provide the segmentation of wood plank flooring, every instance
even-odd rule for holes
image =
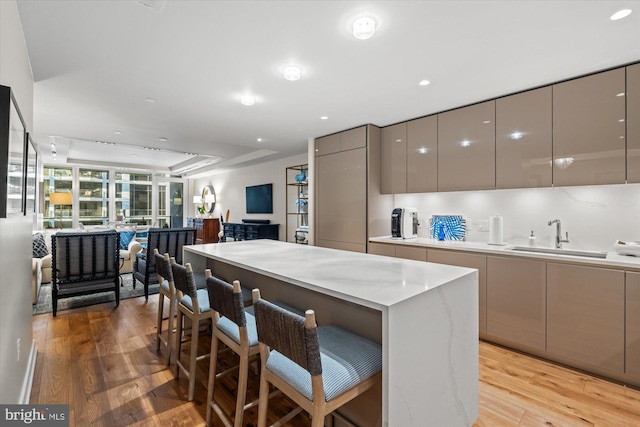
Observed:
[[[155,347],[157,296],[152,296],[146,303],[143,297],[121,301],[117,308],[111,303],[61,312],[54,319],[50,313],[33,317],[33,329],[38,353],[31,397],[31,404],[70,403],[70,426],[203,426],[206,412],[206,384],[209,360],[199,362],[195,398],[193,402],[186,401],[187,382],[183,375],[176,382],[172,369],[166,366],[166,352],[162,347],[158,354]],[[479,416],[474,426],[574,426],[633,427],[640,426],[640,391],[484,342],[480,342],[479,372],[480,376]],[[232,412],[235,399],[235,375],[228,375],[216,388],[216,398],[228,413]],[[285,396],[270,400],[269,421],[273,422],[288,411],[293,405]],[[311,425],[308,416],[304,413],[297,416],[286,425],[293,427],[305,427]],[[244,426],[256,426],[257,407],[245,412]],[[257,397],[258,376],[251,374],[248,401]],[[210,340],[201,334],[201,352],[208,352]],[[221,362],[223,366],[231,366],[235,361],[231,353]],[[184,346],[182,359],[188,361],[188,346]],[[224,425],[214,416],[214,426]]]

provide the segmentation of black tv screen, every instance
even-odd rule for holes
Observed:
[[[272,192],[272,183],[246,187],[246,213],[273,213]]]

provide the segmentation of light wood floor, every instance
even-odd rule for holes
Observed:
[[[31,397],[31,404],[70,403],[70,426],[204,426],[208,359],[198,364],[199,373],[194,402],[186,401],[187,381],[182,377],[174,381],[173,372],[166,365],[163,351],[158,355],[155,350],[155,331],[157,296],[151,296],[146,304],[143,297],[125,300],[115,309],[113,303],[60,312],[56,318],[49,314],[34,316],[33,329],[38,353]],[[480,426],[640,426],[640,391],[480,341],[480,399],[479,417],[474,426]],[[235,397],[234,378],[229,376],[220,388],[216,388],[216,396],[223,406],[231,408]],[[275,420],[287,412],[291,405],[285,397],[270,401],[269,418]],[[286,425],[296,427],[310,425],[309,418],[301,413]],[[245,426],[255,426],[257,411],[252,408],[245,413]],[[250,375],[249,398],[257,397],[258,377]],[[206,337],[202,341],[201,351],[206,350],[210,342]],[[214,415],[214,426],[222,426],[221,422]],[[230,355],[224,363],[233,363]]]

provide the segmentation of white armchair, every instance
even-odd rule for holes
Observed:
[[[134,239],[129,242],[127,249],[120,249],[120,256],[122,257],[120,271],[121,274],[126,273],[131,273],[133,269],[133,263],[135,262],[136,254],[142,250],[141,243]]]

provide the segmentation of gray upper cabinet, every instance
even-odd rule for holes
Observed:
[[[356,128],[319,138],[315,139],[315,155],[320,156],[358,148],[366,147],[367,133],[366,126]]]
[[[438,114],[438,191],[474,190],[495,189],[495,99],[470,106]]]
[[[550,187],[552,183],[552,90],[550,86],[501,98],[496,101],[496,188],[515,188]]]
[[[340,133],[331,135],[315,139],[315,155],[319,156],[339,152],[340,150]]]
[[[382,146],[381,169],[381,193],[386,194],[407,193],[407,122],[386,127],[382,129]]]
[[[409,121],[407,124],[407,175],[406,177],[407,193],[430,192],[437,192],[438,164],[438,128],[437,115]]]
[[[625,271],[552,263],[547,263],[547,352],[604,370],[620,374],[624,372],[625,326]]]
[[[625,182],[625,67],[553,85],[553,186],[589,185],[598,184],[617,184]]]
[[[630,183],[636,183],[640,182],[640,64],[636,64],[631,66],[626,67],[626,78],[627,112],[626,116],[627,136],[627,181]]]

